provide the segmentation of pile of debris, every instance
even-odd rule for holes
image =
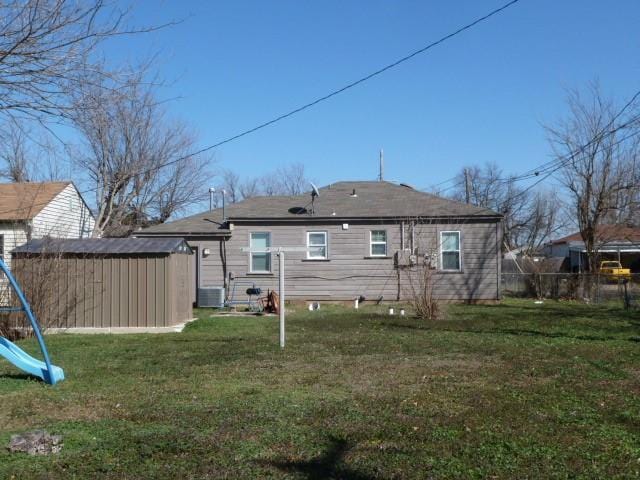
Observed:
[[[58,435],[52,435],[43,430],[37,430],[35,431],[12,435],[10,441],[8,448],[10,452],[14,453],[19,452],[26,453],[30,455],[45,455],[58,453],[63,448],[62,436]]]

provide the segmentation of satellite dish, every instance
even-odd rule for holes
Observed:
[[[309,182],[312,188],[311,197],[311,210],[310,212],[312,216],[315,212],[314,211],[314,204],[315,198],[320,196],[319,190],[313,182]]]

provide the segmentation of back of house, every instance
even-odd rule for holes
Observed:
[[[193,302],[199,288],[224,288],[227,298],[246,299],[246,288],[277,289],[278,277],[277,247],[287,247],[285,268],[288,298],[296,300],[344,301],[362,297],[368,300],[401,300],[409,298],[427,282],[437,298],[452,301],[495,301],[500,299],[500,245],[502,241],[501,215],[489,210],[418,191],[409,186],[382,181],[336,182],[318,190],[318,195],[255,197],[231,205],[139,231],[134,234],[141,237],[183,237],[194,251]]]

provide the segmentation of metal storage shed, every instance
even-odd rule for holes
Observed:
[[[44,239],[31,241],[13,251],[13,271],[28,297],[34,298],[40,322],[49,328],[72,329],[96,329],[109,331],[164,330],[192,319],[191,289],[192,265],[190,259],[191,249],[182,238],[148,239],[126,238],[90,239]]]

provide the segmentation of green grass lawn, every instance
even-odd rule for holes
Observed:
[[[640,314],[609,307],[550,302],[511,301],[495,306],[449,306],[448,319],[434,322],[382,315],[374,306],[355,311],[327,306],[317,312],[302,311],[289,316],[287,350],[277,348],[277,318],[210,318],[207,310],[181,334],[145,335],[59,335],[46,338],[55,363],[65,368],[67,379],[53,388],[24,376],[0,358],[0,478],[310,478],[370,479],[375,478],[634,478],[640,475]],[[39,428],[65,436],[61,454],[35,458],[5,450],[11,434]],[[35,342],[25,341],[22,346],[35,352]]]

